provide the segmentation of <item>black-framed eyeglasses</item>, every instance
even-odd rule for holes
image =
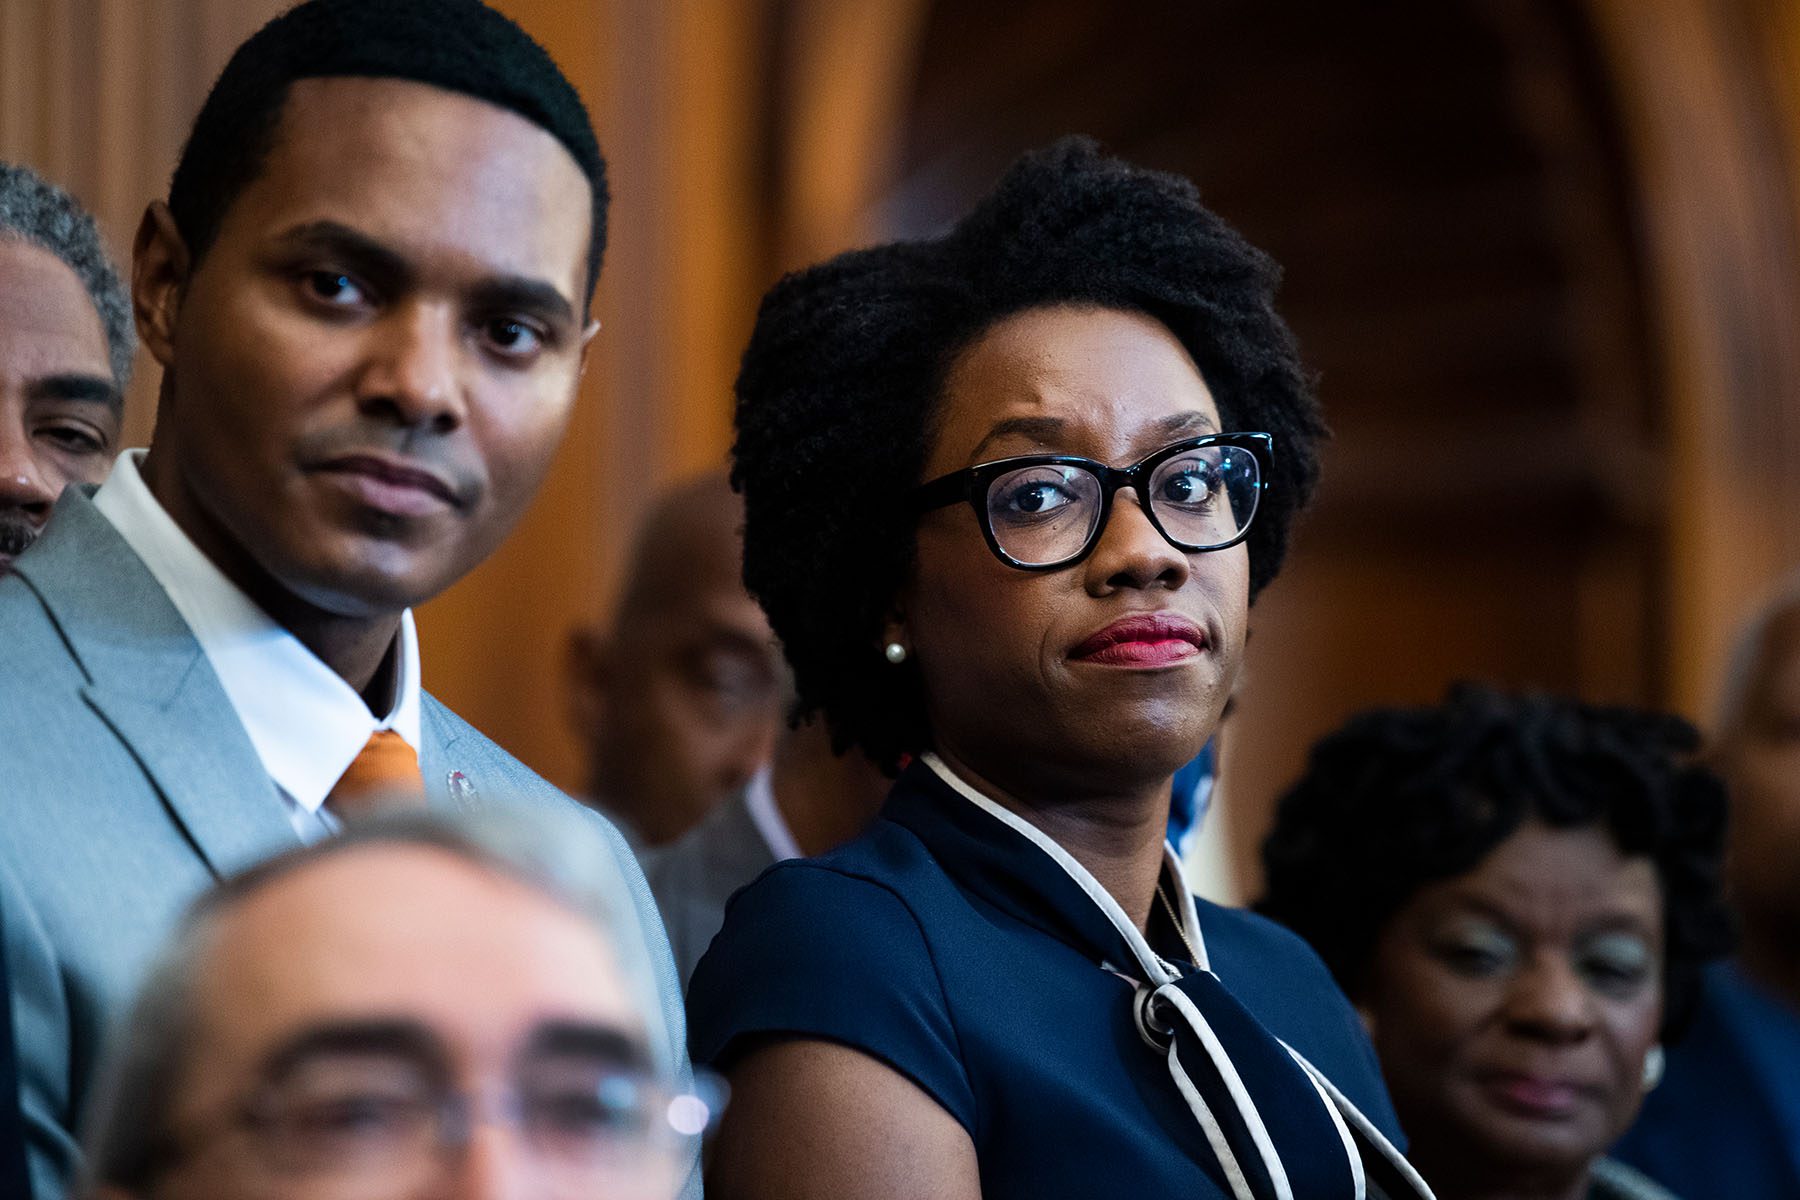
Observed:
[[[1023,570],[1051,570],[1075,564],[1091,553],[1107,523],[1114,495],[1120,488],[1131,487],[1151,524],[1172,545],[1185,552],[1215,551],[1235,545],[1246,537],[1268,478],[1274,446],[1271,433],[1252,432],[1202,435],[1167,445],[1128,467],[1115,468],[1092,459],[1063,455],[1028,455],[992,461],[956,471],[921,485],[915,493],[916,508],[922,513],[965,501],[972,507],[991,551],[1005,564]]]

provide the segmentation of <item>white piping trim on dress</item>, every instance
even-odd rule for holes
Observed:
[[[953,790],[1029,840],[1056,862],[1107,916],[1159,991],[1180,976],[1154,952],[1117,902],[1072,855],[1026,819],[985,796],[953,772],[933,751],[924,751],[919,759]],[[1329,1078],[1286,1042],[1278,1040],[1304,1071],[1324,1100],[1350,1160],[1358,1200],[1367,1198],[1367,1179],[1361,1152],[1345,1123],[1346,1119],[1424,1200],[1432,1200],[1431,1188],[1392,1143]],[[1281,1200],[1292,1200],[1289,1182],[1264,1125],[1236,1070],[1210,1026],[1187,995],[1172,987],[1167,994],[1201,1039],[1244,1118]],[[1168,1057],[1175,1084],[1202,1126],[1239,1200],[1254,1200],[1250,1187],[1215,1118],[1184,1069],[1171,1041]],[[1165,860],[1180,888],[1183,921],[1201,970],[1211,970],[1194,900],[1178,855],[1165,841]]]
[[[1356,1129],[1425,1200],[1432,1200],[1433,1192],[1409,1161],[1392,1143],[1328,1077],[1292,1047],[1283,1042],[1282,1044],[1313,1080],[1334,1102],[1336,1106]]]

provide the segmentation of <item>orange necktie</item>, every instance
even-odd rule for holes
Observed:
[[[400,735],[390,730],[378,730],[373,734],[328,795],[325,804],[339,819],[352,820],[377,812],[421,809],[425,807],[424,783],[415,751]]]

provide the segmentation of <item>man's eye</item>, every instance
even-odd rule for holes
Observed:
[[[593,1138],[641,1133],[649,1125],[649,1115],[638,1096],[616,1096],[579,1092],[566,1092],[534,1097],[529,1101],[528,1119],[535,1132],[552,1136]]]
[[[536,353],[542,346],[545,340],[543,332],[532,324],[515,318],[495,318],[485,322],[482,328],[483,335],[487,342],[503,355],[510,357],[528,357]]]
[[[104,438],[87,428],[70,425],[53,425],[39,428],[38,435],[68,453],[87,455],[102,453],[108,448]]]
[[[358,1094],[318,1100],[294,1107],[288,1114],[285,1123],[293,1133],[316,1139],[349,1139],[372,1140],[404,1136],[423,1116],[423,1107],[415,1098],[375,1094]]]
[[[366,292],[359,283],[346,273],[330,270],[313,270],[306,273],[303,280],[304,287],[313,298],[330,306],[347,307],[367,302]]]

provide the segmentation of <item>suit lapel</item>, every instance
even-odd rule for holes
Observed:
[[[88,680],[82,695],[134,755],[171,815],[215,875],[226,873],[297,840],[277,793],[201,647],[150,572],[81,489],[67,488],[40,542],[18,562],[18,572],[39,596]]]
[[[421,714],[421,741],[420,763],[428,804],[432,809],[445,811],[474,810],[481,806],[477,781],[456,766],[455,748],[461,736],[460,724],[448,719],[441,705],[427,693],[420,696]]]

